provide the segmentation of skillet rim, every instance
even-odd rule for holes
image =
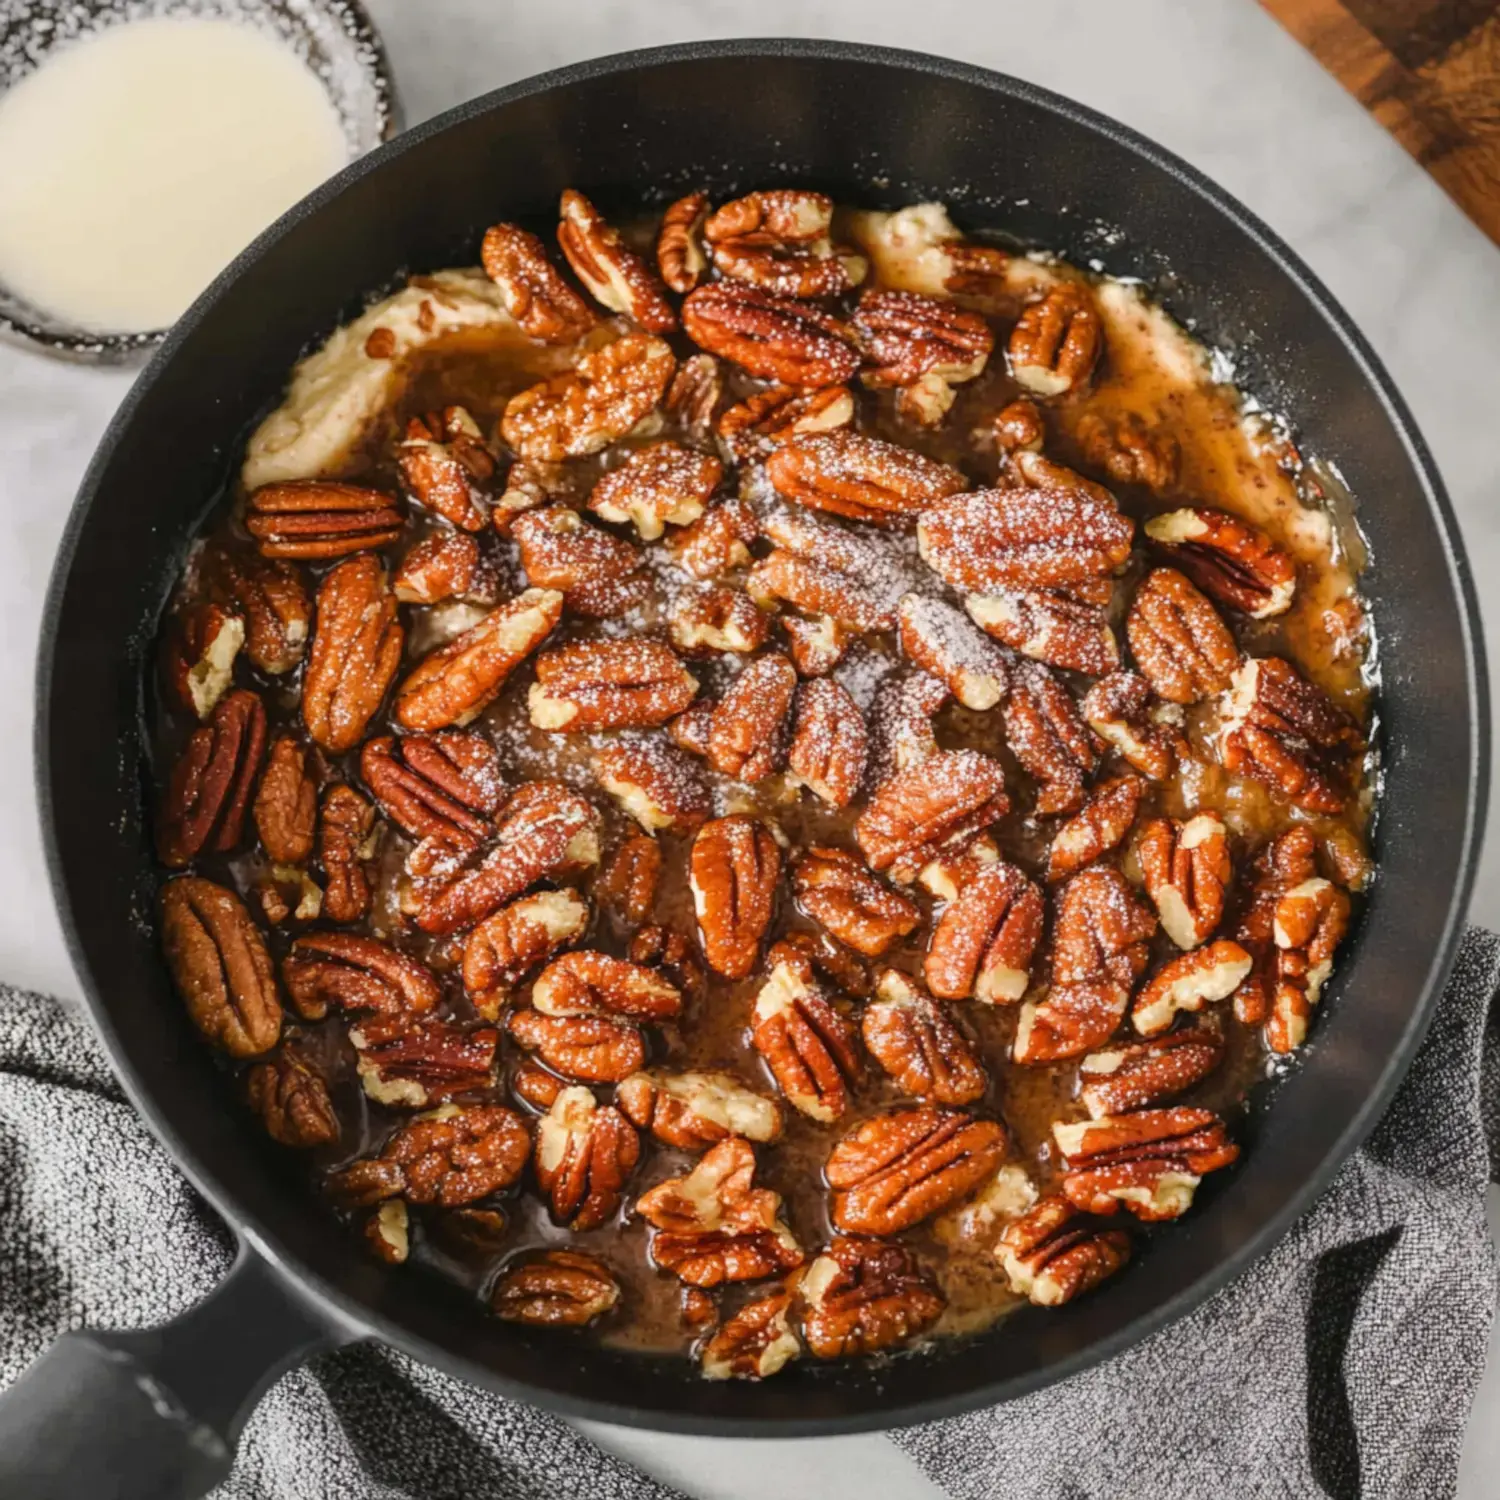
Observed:
[[[255,239],[211,284],[176,325],[117,408],[87,467],[63,533],[44,602],[38,650],[34,774],[48,876],[66,945],[96,1029],[131,1102],[195,1187],[223,1219],[347,1337],[377,1336],[447,1373],[569,1417],[685,1434],[785,1438],[867,1432],[949,1417],[1030,1394],[1104,1362],[1185,1316],[1273,1248],[1378,1122],[1419,1048],[1455,959],[1477,867],[1488,800],[1490,757],[1489,688],[1476,590],[1455,514],[1427,444],[1379,357],[1317,276],[1271,228],[1197,169],[1120,122],[1060,95],[1006,74],[935,55],[902,49],[817,39],[743,38],[675,44],[611,54],[540,73],[475,98],[427,120],[346,167]],[[203,1166],[157,1100],[141,1084],[83,956],[55,832],[50,752],[53,655],[71,566],[103,475],[144,397],[226,288],[285,235],[352,184],[451,127],[513,102],[581,82],[669,64],[738,58],[846,61],[926,74],[1017,99],[1112,141],[1208,202],[1292,283],[1340,340],[1405,448],[1437,533],[1459,610],[1470,734],[1459,869],[1425,975],[1407,1023],[1352,1119],[1283,1206],[1210,1271],[1112,1334],[1026,1374],[975,1385],[961,1395],[910,1402],[898,1407],[815,1418],[707,1417],[582,1398],[509,1379],[406,1330],[297,1263],[271,1231],[238,1208],[234,1192]]]

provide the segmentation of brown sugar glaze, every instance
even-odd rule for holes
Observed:
[[[1087,391],[1046,404],[1048,456],[1108,483],[1086,460],[1074,436],[1082,413],[1133,413],[1171,432],[1181,447],[1180,477],[1167,495],[1110,483],[1123,511],[1137,520],[1188,503],[1224,508],[1254,521],[1299,559],[1298,594],[1288,614],[1261,622],[1225,615],[1243,650],[1287,656],[1371,731],[1368,641],[1356,589],[1363,548],[1346,515],[1336,520],[1317,480],[1275,423],[1248,412],[1239,391],[1209,378],[1207,355],[1131,286],[1096,282],[1107,351]],[[543,1245],[567,1244],[601,1257],[621,1280],[622,1302],[589,1336],[645,1350],[687,1352],[695,1336],[682,1320],[680,1283],[648,1261],[646,1228],[629,1210],[644,1188],[689,1169],[694,1158],[643,1137],[641,1159],[616,1222],[582,1235],[555,1226],[527,1178],[502,1203],[510,1228],[499,1254],[456,1256],[423,1228],[430,1210],[413,1211],[412,1257],[418,1273],[442,1273],[483,1297],[512,1256]],[[488,331],[454,337],[411,358],[400,393],[339,476],[400,493],[393,448],[409,417],[454,403],[466,406],[489,437],[511,395],[569,363],[571,352]],[[1077,1061],[1023,1068],[1007,1061],[1019,1007],[965,1001],[945,1010],[976,1044],[991,1081],[975,1112],[1001,1117],[1013,1134],[1011,1161],[1025,1166],[1044,1193],[1056,1178],[1050,1126],[1085,1115],[1075,1096]],[[993,483],[999,462],[991,430],[993,415],[1020,393],[1001,352],[1022,301],[1003,297],[982,308],[996,331],[996,352],[935,431],[898,420],[890,393],[857,390],[856,427],[957,466],[975,488]],[[786,1220],[810,1258],[831,1234],[821,1168],[834,1141],[862,1119],[905,1098],[868,1057],[845,1117],[821,1126],[782,1103],[784,1135],[759,1151],[757,1182],[784,1195]],[[1336,821],[1364,839],[1378,776],[1372,754],[1358,794],[1338,821],[1295,814],[1257,783],[1229,775],[1208,755],[1191,784],[1152,783],[1139,816],[1217,811],[1232,832],[1240,872],[1262,842],[1297,818],[1323,834]],[[603,814],[605,855],[635,825],[594,782],[587,755],[609,736],[548,734],[531,726],[525,702],[532,673],[523,665],[475,726],[493,735],[509,786],[547,776],[583,789]],[[779,1100],[774,1082],[747,1038],[748,1019],[763,972],[736,983],[710,975],[705,999],[689,1001],[679,1021],[651,1030],[649,1067],[724,1069]],[[936,1276],[949,1306],[931,1334],[975,1332],[1017,1303],[989,1249],[952,1233],[955,1211],[902,1237]],[[1004,744],[997,711],[974,713],[950,701],[934,722],[940,745],[980,749],[1005,764],[1013,808],[994,833],[1005,855],[1041,882],[1050,840],[1062,819],[1030,817],[1030,782]],[[327,1079],[345,1129],[338,1147],[314,1154],[314,1174],[373,1150],[410,1115],[378,1105],[360,1091],[343,1021],[296,1027]],[[837,812],[778,776],[751,789],[703,769],[719,811],[760,811],[778,822],[793,849],[826,843],[852,848],[855,808]],[[376,906],[364,929],[425,959],[445,981],[445,1015],[474,1018],[456,972],[462,941],[423,937],[399,911],[405,837],[381,821]],[[1228,1042],[1222,1066],[1181,1101],[1217,1109],[1234,1125],[1267,1064],[1259,1029],[1242,1027],[1222,1004],[1199,1020],[1220,1026]],[[582,636],[633,634],[659,627],[672,592],[690,584],[656,544],[646,547],[657,586],[644,605],[615,620],[566,618],[546,647]],[[866,636],[833,673],[865,710],[882,676],[903,663],[894,637]],[[693,935],[697,930],[685,875],[687,838],[668,832],[655,920]],[[450,606],[400,607],[407,634],[405,669],[467,623]],[[201,872],[235,886],[258,913],[254,890],[269,866],[260,852],[199,860]],[[639,439],[628,438],[599,457],[567,465],[576,506]],[[490,530],[480,542],[499,569],[501,598],[526,586],[514,544]],[[258,681],[274,728],[297,717],[298,674]],[[919,976],[935,902],[916,892],[929,919],[882,960]],[[891,560],[927,592],[944,592],[917,556],[913,534],[894,531]],[[598,903],[585,945],[623,954],[629,935]],[[230,496],[207,542],[236,551],[252,545],[235,517],[241,496]],[[1111,620],[1119,630],[1134,585],[1150,563],[1140,532]],[[692,661],[701,696],[716,697],[734,674],[731,663]],[[812,924],[795,910],[784,881],[777,918],[765,941]],[[392,563],[437,524],[409,505],[406,537],[385,555]],[[183,723],[159,716],[157,749],[164,767],[186,731]],[[497,1098],[510,1103],[508,1079],[524,1055],[505,1038]],[[357,753],[325,758],[330,774],[358,786]],[[726,403],[761,387],[726,363]],[[304,924],[288,921],[268,934],[277,962]],[[724,1290],[721,1316],[765,1288],[761,1283]],[[1189,711],[1189,736],[1201,743],[1212,710]],[[741,469],[742,492],[764,493],[758,464]],[[1152,946],[1153,967],[1177,951],[1159,933]],[[199,585],[190,568],[178,602],[194,599]],[[648,244],[653,226],[643,221],[631,237]],[[679,356],[694,352],[686,337],[671,336]],[[1046,975],[1046,939],[1031,970]],[[671,420],[651,438],[682,436]],[[1079,694],[1091,679],[1061,674]],[[1047,261],[1047,276],[1079,274]],[[366,736],[391,731],[381,714]]]

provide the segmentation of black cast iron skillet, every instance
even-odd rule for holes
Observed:
[[[43,632],[37,746],[39,790],[55,893],[92,1012],[135,1104],[241,1240],[240,1264],[218,1293],[173,1326],[146,1334],[70,1335],[0,1407],[0,1492],[30,1495],[196,1495],[222,1470],[244,1414],[274,1375],[321,1345],[374,1336],[492,1389],[570,1414],[705,1434],[840,1433],[936,1418],[1021,1395],[1119,1352],[1189,1310],[1276,1241],[1377,1119],[1419,1043],[1455,951],[1485,805],[1487,718],[1477,613],[1452,514],[1420,435],[1369,348],[1310,274],[1268,230],[1190,168],[1114,123],[1020,82],[934,58],[825,43],[745,42],[666,49],[588,63],[503,90],[423,126],[357,164],[297,208],[249,249],[184,319],[130,394],[85,478],[54,575]],[[545,218],[570,184],[613,207],[704,183],[716,193],[783,182],[815,185],[846,201],[889,205],[944,198],[965,225],[1001,227],[1156,286],[1174,313],[1237,357],[1242,381],[1348,479],[1374,559],[1365,581],[1380,637],[1385,790],[1378,842],[1381,874],[1301,1064],[1249,1123],[1245,1159],[1110,1287],[1060,1311],[1021,1310],[991,1334],[881,1364],[801,1362],[768,1383],[703,1383],[685,1361],[649,1359],[496,1324],[446,1283],[368,1263],[300,1185],[295,1164],[246,1122],[169,985],[147,914],[153,907],[140,742],[143,665],[160,607],[208,504],[236,463],[247,428],[279,396],[295,357],[402,272],[472,262],[482,228],[498,218]]]

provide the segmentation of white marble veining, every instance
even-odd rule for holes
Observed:
[[[366,0],[385,34],[411,123],[485,90],[585,56],[680,40],[750,34],[838,37],[942,53],[1029,78],[1116,116],[1181,154],[1246,202],[1305,257],[1362,326],[1413,406],[1453,494],[1482,597],[1500,557],[1493,404],[1500,377],[1500,254],[1339,87],[1251,0],[926,0],[764,0],[750,8],[723,0],[551,0],[545,5],[496,5],[493,0]],[[47,894],[31,793],[30,743],[33,657],[43,589],[71,496],[99,434],[130,381],[128,375],[83,371],[0,346],[0,848],[0,972],[9,981],[69,995],[77,993]],[[877,1437],[747,1445],[597,1429],[601,1439],[694,1495],[729,1500],[776,1494],[784,1500],[836,1500],[873,1494],[903,1500],[934,1493],[906,1459]],[[1496,1358],[1470,1430],[1461,1494],[1469,1500],[1493,1493],[1500,1451],[1500,1366]],[[1490,840],[1472,913],[1478,921],[1500,926],[1500,840]]]

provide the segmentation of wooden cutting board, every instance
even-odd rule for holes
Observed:
[[[1264,7],[1282,22],[1374,115],[1494,241],[1500,244],[1500,0],[1260,0]]]

